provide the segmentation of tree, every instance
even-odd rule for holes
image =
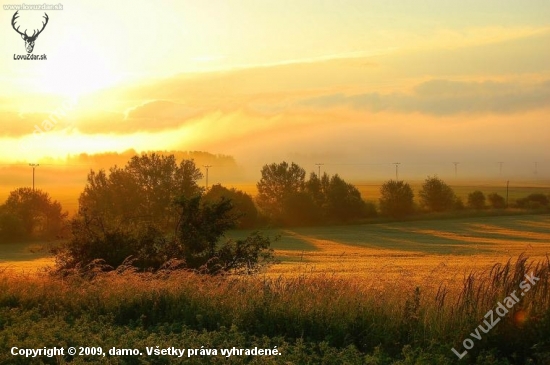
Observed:
[[[202,190],[196,182],[203,176],[192,161],[184,160],[178,166],[173,155],[165,156],[153,154],[133,157],[124,168],[113,167],[108,171],[90,172],[87,185],[79,200],[81,205],[77,215],[72,221],[72,240],[55,250],[59,270],[82,270],[100,261],[102,268],[111,269],[123,265],[131,265],[140,269],[158,269],[170,261],[184,262],[184,268],[199,270],[211,274],[232,271],[253,271],[273,257],[269,248],[270,240],[256,233],[243,240],[221,242],[226,231],[236,226],[238,218],[231,200],[223,196],[215,197],[218,191],[222,196],[224,189],[240,199],[242,205],[253,204],[249,196],[217,186],[209,199],[204,199]]]
[[[402,181],[390,180],[383,184],[380,190],[380,194],[381,196],[379,200],[381,213],[395,218],[400,218],[412,213],[414,209],[414,201],[413,203],[414,196],[413,192],[409,184]]]
[[[24,228],[22,220],[18,217],[13,215],[6,211],[5,206],[0,206],[0,243],[15,242],[25,240],[27,235]]]
[[[199,194],[190,198],[182,196],[176,200],[176,204],[179,210],[178,222],[176,228],[176,235],[175,246],[177,249],[171,253],[175,257],[182,257],[186,262],[187,266],[194,268],[198,268],[208,263],[208,261],[216,256],[216,247],[219,240],[227,230],[235,227],[236,223],[235,217],[230,214],[233,207],[231,201],[224,198],[215,203],[205,202],[201,203],[202,198]]]
[[[307,193],[311,196],[317,207],[321,209],[325,209],[327,203],[326,198],[330,183],[330,178],[325,171],[325,173],[321,177],[314,173],[311,173],[309,179],[305,184],[305,189]]]
[[[286,213],[285,208],[285,201],[292,195],[304,191],[305,181],[305,170],[293,162],[290,166],[286,161],[278,164],[276,163],[264,166],[261,171],[262,176],[260,180],[257,184],[258,193],[256,200],[261,210],[271,219],[276,222],[280,222]]]
[[[538,209],[549,206],[550,202],[549,198],[545,195],[540,193],[533,193],[524,198],[517,199],[516,206],[520,208],[531,209]]]
[[[202,197],[198,195],[189,199],[183,196],[176,200],[176,204],[180,210],[174,245],[177,249],[171,254],[175,257],[183,257],[187,267],[200,270],[205,273],[214,274],[229,272],[250,274],[256,272],[262,267],[274,261],[273,252],[270,248],[270,239],[263,236],[258,232],[254,232],[243,240],[226,239],[221,242],[227,230],[235,227],[238,221],[234,214],[230,214],[233,208],[232,201],[223,197],[216,202],[201,201]]]
[[[359,190],[353,185],[346,182],[336,174],[331,177],[326,193],[326,215],[331,221],[343,222],[365,217],[366,215],[366,207],[365,203],[362,199]]]
[[[485,200],[486,200],[485,196],[482,191],[476,190],[468,195],[468,205],[469,207],[474,209],[479,210],[483,209],[485,206]]]
[[[283,209],[285,213],[281,218],[280,222],[286,226],[299,226],[316,224],[322,221],[323,213],[319,206],[315,202],[312,196],[306,192],[296,192],[288,195],[283,202]]]
[[[203,191],[197,183],[202,177],[200,170],[196,167],[193,161],[184,160],[178,165],[173,155],[164,156],[154,153],[132,157],[123,169],[115,166],[110,169],[108,174],[103,170],[89,173],[86,186],[79,199],[79,208],[82,213],[86,212],[101,219],[103,225],[117,226],[127,221],[148,221],[164,230],[173,227],[175,214],[173,202],[175,198],[184,195],[188,197],[199,194]]]
[[[61,204],[58,201],[52,200],[48,193],[38,189],[34,190],[30,188],[18,188],[10,193],[5,203],[0,210],[0,238],[4,241],[11,241],[23,239],[53,239],[63,235],[66,227],[66,219],[69,213],[63,212]]]
[[[308,181],[305,181],[305,170],[294,163],[290,166],[285,162],[278,164],[265,165],[262,170],[262,178],[257,185],[259,193],[257,197],[257,203],[266,215],[276,224],[291,225],[303,225],[314,224],[328,221],[333,222],[344,222],[365,217],[373,212],[362,199],[359,190],[351,184],[346,182],[337,174],[330,177],[325,173],[321,178],[312,172]]]
[[[217,184],[212,186],[204,196],[205,201],[213,202],[218,201],[223,198],[231,200],[233,207],[230,212],[232,214],[237,218],[237,228],[251,228],[256,226],[258,222],[258,211],[251,196],[242,191],[233,188],[229,189],[219,184]]]
[[[453,209],[457,211],[460,211],[465,209],[465,206],[463,201],[461,197],[457,197],[453,205]]]
[[[429,210],[431,211],[438,212],[452,209],[456,201],[456,197],[451,187],[438,178],[436,177],[428,177],[425,181],[419,193],[421,204]]]
[[[506,208],[506,203],[505,198],[500,195],[496,193],[492,193],[487,196],[489,203],[493,209],[502,209]]]

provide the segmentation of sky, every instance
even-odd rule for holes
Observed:
[[[33,54],[47,56],[47,60],[15,60],[26,53],[24,40],[12,29],[13,0],[1,0],[0,19],[0,161],[4,164],[37,162],[46,157],[63,158],[68,154],[160,150],[196,150],[232,155],[239,163],[256,168],[266,163],[294,160],[313,172],[319,162],[326,171],[356,178],[393,177],[396,161],[403,179],[430,175],[455,176],[455,162],[459,162],[459,173],[469,177],[498,178],[503,174],[528,179],[550,179],[550,2],[541,0],[523,1],[500,0],[462,1],[243,0],[123,1],[61,1],[64,10],[45,10],[50,20],[36,41]],[[44,10],[20,10],[16,25],[30,30],[42,27]]]

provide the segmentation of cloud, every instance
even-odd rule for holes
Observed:
[[[434,116],[473,115],[520,113],[541,110],[550,106],[550,67],[546,55],[550,56],[550,47],[540,47],[550,41],[550,35],[547,30],[539,32],[525,32],[516,37],[505,37],[494,44],[472,45],[467,42],[456,48],[443,48],[400,50],[377,56],[340,58],[191,74],[181,74],[173,77],[107,89],[82,97],[74,111],[55,126],[55,131],[78,131],[85,134],[131,135],[143,132],[154,133],[179,130],[197,124],[208,124],[210,120],[219,120],[221,116],[233,116],[245,111],[277,120],[283,127],[303,113],[313,115],[316,121],[322,114],[340,120],[344,112],[357,113],[356,118],[363,121],[365,112],[379,113],[383,112],[407,114],[416,113]],[[51,100],[46,106],[36,105],[36,99],[21,106],[12,104],[0,105],[1,137],[16,137],[30,134],[48,116],[44,114],[18,114],[28,104],[40,112],[54,109],[62,102]],[[243,117],[233,123],[238,124],[251,123],[250,128],[260,129],[259,124]],[[227,135],[235,133],[235,125],[223,126]],[[219,130],[222,126],[210,128]]]
[[[160,100],[156,100],[134,107],[129,108],[126,113],[97,110],[81,110],[75,120],[74,126],[82,133],[95,134],[103,133],[126,134],[130,134],[140,132],[156,132],[179,128],[191,119],[200,115],[200,110],[195,108],[191,108],[181,104]]]
[[[163,124],[156,124],[156,127],[160,129],[168,128],[181,125],[182,121],[184,121],[199,114],[199,110],[195,108],[191,108],[187,106],[180,104],[162,100],[156,100],[158,101],[149,102],[129,110],[127,113],[126,119],[133,120],[145,119],[152,120],[157,120]]]
[[[35,116],[31,117],[24,117],[14,112],[0,112],[0,124],[3,126],[0,129],[0,136],[4,137],[8,137],[19,136],[32,133],[35,124],[36,124],[41,120]]]
[[[416,112],[433,115],[449,115],[465,113],[493,113],[498,114],[522,112],[544,108],[550,106],[550,80],[534,83],[496,82],[492,81],[476,82],[466,82],[441,79],[435,79],[418,84],[410,93],[398,92],[385,94],[379,93],[366,93],[347,95],[341,93],[329,94],[307,99],[298,103],[299,106],[313,108],[347,107],[360,110],[368,110],[374,112],[387,111],[391,112],[406,113]]]

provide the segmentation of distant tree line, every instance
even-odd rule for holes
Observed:
[[[363,222],[378,215],[396,219],[426,212],[442,212],[467,209],[507,209],[507,201],[495,192],[487,195],[480,191],[470,193],[465,204],[456,195],[451,187],[437,177],[427,177],[418,193],[418,203],[410,185],[403,181],[389,180],[381,186],[378,208],[371,202],[364,201],[358,189],[337,175],[311,173],[306,179],[306,170],[294,163],[274,163],[263,166],[257,186],[258,193],[255,198],[244,192],[217,184],[206,190],[198,185],[203,176],[193,160],[183,159],[178,162],[175,156],[152,153],[132,157],[124,167],[113,166],[108,170],[90,171],[83,191],[80,196],[78,213],[69,220],[60,203],[41,190],[22,188],[12,191],[4,204],[0,206],[0,242],[13,242],[31,240],[50,240],[67,237],[65,243],[54,249],[59,270],[83,270],[90,265],[107,269],[113,269],[122,265],[155,270],[167,267],[182,267],[212,274],[232,272],[245,273],[254,272],[273,261],[270,239],[255,231],[241,241],[224,238],[229,229],[253,229],[265,226],[295,226]],[[549,197],[543,194],[532,194],[514,202],[512,207],[522,209],[550,209]]]
[[[435,212],[456,211],[468,208],[473,210],[494,209],[503,209],[507,208],[507,203],[504,197],[496,193],[491,193],[486,196],[482,191],[478,190],[472,192],[468,194],[466,207],[461,198],[458,198],[451,187],[437,177],[428,177],[423,183],[419,192],[419,206],[415,205],[413,191],[409,184],[402,181],[398,181],[390,180],[383,184],[380,191],[379,208],[382,215],[389,216],[395,218],[402,218],[411,214],[427,212]],[[550,209],[550,197],[540,193],[536,193],[517,200],[509,207],[514,208],[535,210],[540,209]]]
[[[304,169],[294,163],[283,162],[266,165],[261,170],[261,178],[257,185],[258,193],[256,200],[259,208],[269,221],[277,225],[306,225],[324,223],[333,223],[348,222],[376,215],[375,210],[372,204],[367,204],[362,198],[358,189],[337,175],[330,176],[325,173],[320,177],[313,172],[306,181],[306,173]]]

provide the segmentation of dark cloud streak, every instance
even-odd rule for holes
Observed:
[[[538,83],[528,84],[489,81],[483,82],[464,82],[436,79],[419,84],[409,93],[393,93],[389,94],[373,93],[355,94],[357,95],[332,94],[311,98],[298,102],[298,106],[314,108],[327,108],[345,106],[360,110],[369,110],[373,112],[387,111],[401,113],[419,112],[424,114],[440,116],[467,113],[479,114],[484,113],[491,113],[500,114],[522,112],[549,107],[550,103],[550,80]]]

